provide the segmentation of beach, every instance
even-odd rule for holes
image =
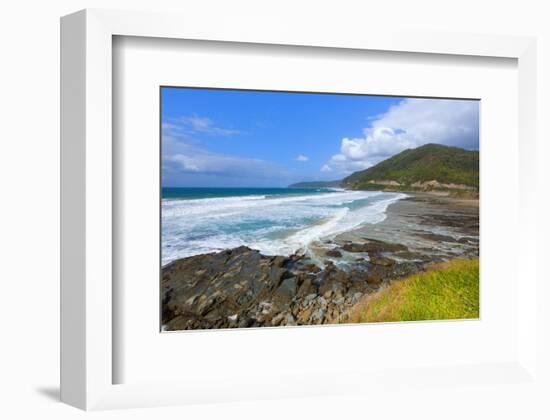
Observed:
[[[409,193],[407,198],[397,201],[389,206],[386,212],[387,217],[378,224],[366,224],[356,229],[338,236],[335,241],[341,244],[347,241],[356,242],[366,239],[372,239],[398,243],[406,246],[410,252],[415,252],[431,260],[442,260],[461,256],[468,257],[478,256],[479,250],[479,199],[457,199],[443,195],[424,193]]]
[[[279,236],[278,249],[288,252],[270,253],[252,243],[174,259],[165,264],[161,270],[162,330],[311,325],[349,322],[350,311],[367,296],[377,292],[393,282],[428,269],[435,264],[455,259],[477,258],[479,254],[479,205],[477,199],[456,199],[444,193],[418,193],[414,192],[381,194],[352,191],[339,191],[340,195],[323,192],[316,197],[327,202],[322,206],[313,206],[315,199],[305,201],[297,197],[278,197],[288,201],[275,206],[255,203],[257,210],[279,217],[279,206],[283,209],[293,202],[300,216],[314,214],[306,228]],[[330,210],[328,219],[321,217],[326,209]],[[336,219],[330,219],[331,214],[342,215]],[[355,201],[357,208],[349,211]]]

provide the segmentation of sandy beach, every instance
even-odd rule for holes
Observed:
[[[409,251],[418,253],[435,261],[439,261],[460,256],[473,257],[479,254],[479,199],[457,199],[436,194],[420,193],[408,193],[409,197],[391,204],[386,211],[387,217],[381,223],[364,225],[354,230],[337,236],[334,241],[340,245],[348,241],[355,242],[367,239],[371,239],[400,244],[407,246]]]

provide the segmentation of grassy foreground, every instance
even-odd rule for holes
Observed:
[[[381,322],[427,320],[458,319],[466,319],[479,318],[479,259],[463,260],[459,259],[436,265],[428,271],[414,275],[402,280],[394,282],[386,288],[374,294],[368,296],[353,309],[350,315],[349,322]]]

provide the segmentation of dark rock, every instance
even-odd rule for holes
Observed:
[[[355,269],[354,269],[350,271],[349,278],[352,283],[360,283],[366,281],[366,271]]]
[[[238,327],[243,328],[251,327],[253,325],[254,321],[252,318],[243,317],[239,319],[238,323]]]
[[[370,285],[378,285],[382,283],[383,279],[381,276],[374,273],[373,273],[367,277],[367,283]]]
[[[214,324],[226,327],[231,323],[227,317],[237,314],[239,317],[238,326],[250,326],[246,317],[242,317],[264,296],[270,296],[277,289],[284,300],[291,300],[296,287],[290,273],[283,267],[286,257],[264,257],[257,251],[244,247],[239,247],[234,249],[221,252],[190,257],[178,260],[163,269],[163,279],[161,284],[163,307],[163,323],[167,329],[205,328]],[[171,322],[176,317],[177,321]]]
[[[427,233],[419,233],[418,236],[436,242],[444,242],[453,243],[458,242],[456,239],[450,236],[437,234],[429,232]]]
[[[429,256],[417,252],[407,251],[399,251],[394,254],[396,257],[407,260],[413,260],[424,261],[429,260]]]
[[[321,271],[320,267],[314,264],[308,264],[303,267],[303,271],[311,273],[317,273]]]
[[[380,285],[383,281],[391,279],[394,275],[393,274],[393,265],[372,265],[369,269],[366,274],[367,275],[366,280],[369,285]]]
[[[464,244],[469,244],[478,245],[479,243],[479,238],[473,237],[462,237],[458,239],[457,242]]]
[[[297,290],[296,277],[292,277],[284,279],[274,293],[274,298],[280,301],[285,302],[290,302],[296,294]]]
[[[424,266],[422,263],[405,262],[396,265],[393,270],[394,277],[405,277],[416,273],[423,270]]]
[[[313,281],[313,277],[309,276],[304,279],[299,288],[297,292],[297,296],[300,297],[304,297],[311,294],[316,294],[317,292],[317,288],[314,284]]]
[[[354,243],[347,243],[343,245],[342,249],[346,251],[347,252],[364,252],[362,244]]]
[[[346,289],[345,284],[349,281],[345,274],[340,276],[337,275],[329,277],[320,285],[319,290],[319,294],[326,298],[330,298],[333,296],[341,296],[345,293]],[[341,281],[345,278],[345,281]]]
[[[331,250],[326,251],[325,255],[329,257],[342,257],[342,253],[339,251],[335,249],[331,249]]]
[[[274,256],[272,260],[272,266],[275,267],[282,267],[287,259],[286,257],[282,256]]]
[[[270,324],[272,326],[277,326],[281,324],[286,315],[286,313],[279,313],[279,314],[273,317]]]
[[[370,259],[371,264],[378,265],[387,266],[391,266],[395,264],[395,260],[385,257],[375,256],[371,256]]]
[[[348,252],[362,252],[373,253],[390,252],[405,251],[409,248],[401,244],[392,243],[376,240],[371,239],[367,239],[362,243],[347,243],[343,245],[343,249]]]

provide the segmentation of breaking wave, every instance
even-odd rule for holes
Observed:
[[[267,195],[263,194],[233,197],[229,197],[162,200],[162,261],[163,265],[177,258],[218,251],[243,245],[256,249],[267,255],[289,255],[300,250],[305,250],[311,242],[331,237],[369,223],[378,223],[385,219],[387,207],[392,203],[407,196],[399,193],[335,190],[337,191],[298,195]]]

